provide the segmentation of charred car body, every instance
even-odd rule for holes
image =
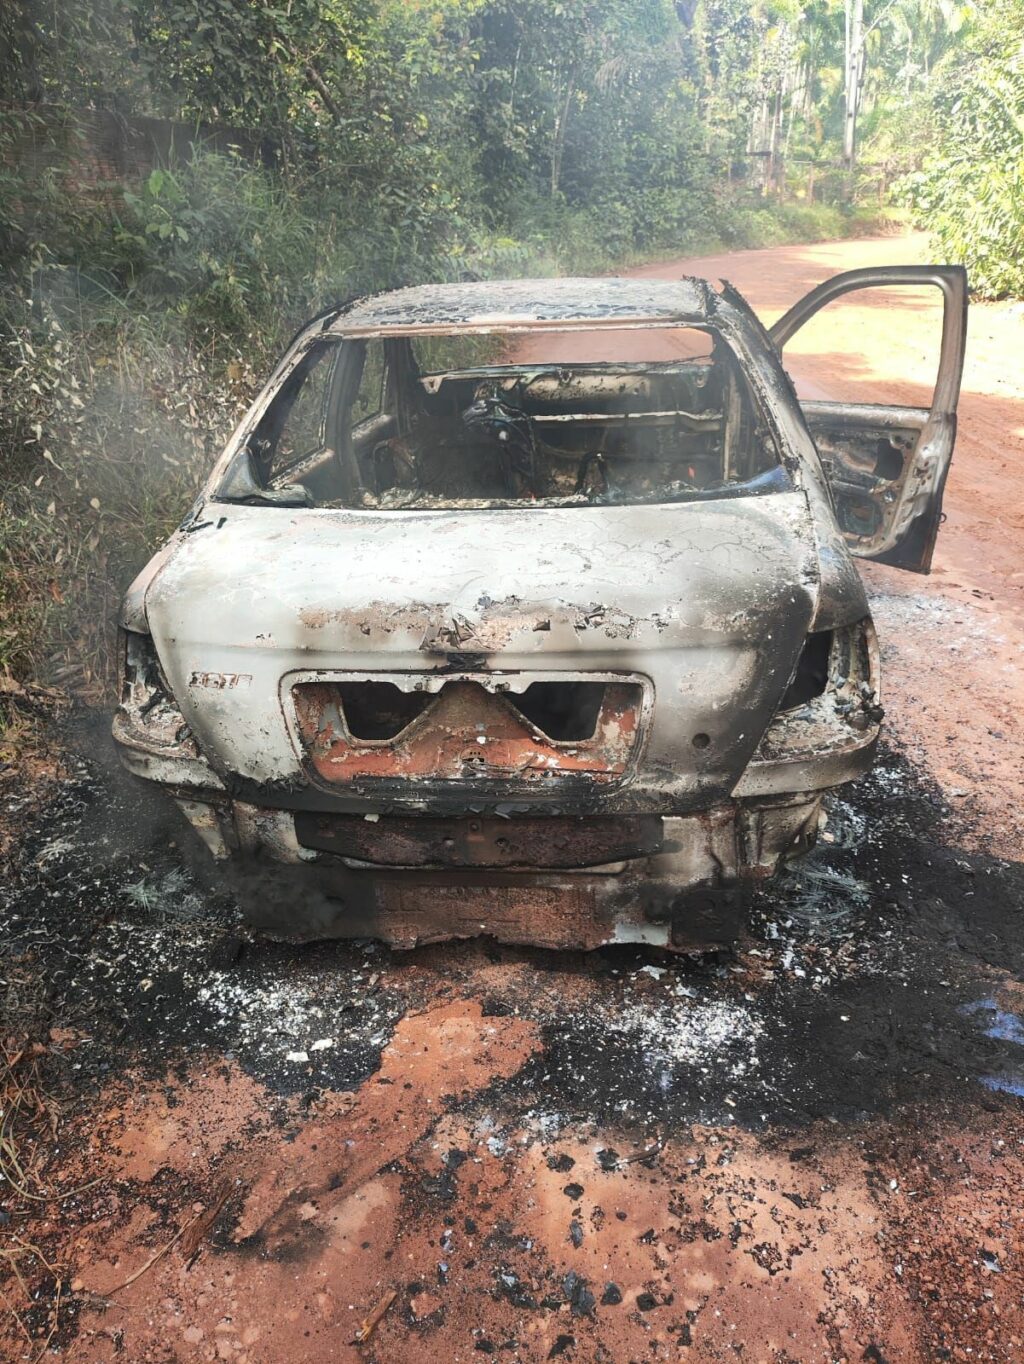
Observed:
[[[486,932],[508,940],[587,947],[618,940],[687,949],[734,937],[742,890],[815,842],[825,793],[870,768],[880,723],[877,645],[854,555],[928,572],[953,445],[965,332],[966,277],[955,267],[913,267],[845,273],[818,287],[767,332],[735,291],[699,280],[546,280],[413,288],[359,301],[317,318],[298,335],[226,449],[186,520],[130,588],[123,610],[125,680],[113,729],[126,767],[172,793],[215,857],[247,870],[249,915],[295,935],[380,936],[398,944]],[[798,400],[781,362],[785,342],[832,298],[872,287],[937,287],[945,303],[939,375],[929,409]],[[618,361],[628,331],[633,354],[641,332],[652,358]]]

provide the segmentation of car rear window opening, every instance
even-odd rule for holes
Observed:
[[[597,332],[375,339],[322,342],[298,363],[247,443],[257,486],[245,499],[299,505],[395,510],[634,504],[774,492],[789,486],[774,443],[733,352],[699,329],[657,328]]]

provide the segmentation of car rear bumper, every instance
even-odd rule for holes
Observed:
[[[316,815],[222,799],[199,800],[183,790],[176,801],[235,886],[252,926],[290,938],[377,937],[403,949],[438,940],[487,934],[500,940],[549,947],[588,949],[612,943],[643,943],[686,952],[732,943],[740,933],[749,890],[775,873],[781,862],[806,852],[815,842],[821,820],[821,792],[733,803],[690,816],[621,820],[618,844],[603,820],[427,820],[418,838],[414,821]],[[372,834],[365,839],[356,823]]]
[[[412,810],[400,800],[341,799],[310,781],[252,784],[216,774],[169,704],[137,703],[130,689],[113,725],[123,763],[131,772],[167,787],[228,877],[238,881],[249,916],[257,926],[291,937],[380,937],[398,946],[485,933],[510,941],[579,948],[634,941],[684,950],[735,940],[745,892],[815,843],[825,792],[866,772],[872,764],[882,710],[877,706],[877,650],[869,620],[834,634],[830,685],[818,697],[776,715],[729,797],[709,795],[703,809],[637,799],[629,783],[606,791],[596,782],[582,782],[574,800],[550,805],[489,801],[471,792],[457,802],[436,800]]]

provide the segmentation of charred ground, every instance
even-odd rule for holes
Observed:
[[[210,1203],[227,1170],[235,1183],[209,1234],[203,1272],[240,1276],[273,1265],[314,1281],[330,1240],[318,1210],[352,1181],[345,1148],[324,1114],[382,1105],[364,1124],[366,1178],[394,1181],[403,1219],[440,1237],[427,1284],[412,1275],[380,1336],[381,1361],[453,1327],[452,1273],[454,1238],[476,1243],[460,1279],[477,1279],[464,1325],[467,1351],[492,1345],[512,1358],[620,1359],[612,1340],[650,1335],[651,1313],[673,1316],[673,1351],[698,1331],[699,1309],[673,1310],[673,1246],[745,1243],[743,1218],[726,1226],[677,1186],[699,1170],[732,1167],[738,1142],[793,1170],[792,1190],[773,1182],[776,1196],[798,1218],[822,1195],[821,1159],[856,1149],[866,1190],[888,1195],[891,1170],[925,1158],[938,1185],[951,1156],[919,1137],[955,1121],[962,1132],[1019,1133],[1024,1071],[1024,1026],[1019,1022],[1024,867],[962,847],[963,814],[894,751],[834,805],[826,843],[757,902],[748,936],[735,953],[691,960],[625,948],[573,954],[504,947],[482,940],[394,953],[375,943],[291,945],[251,937],[236,925],[233,905],[183,859],[183,831],[165,803],[116,771],[100,739],[79,729],[59,740],[71,757],[37,802],[7,793],[4,819],[22,826],[4,877],[4,962],[14,1027],[43,1043],[42,1084],[61,1112],[61,1142],[47,1175],[70,1186],[100,1175],[98,1185],[41,1213],[12,1198],[8,1208],[19,1235],[65,1271],[35,1279],[39,1305],[22,1320],[41,1343],[58,1320],[57,1342],[103,1359],[115,1310],[100,1315],[83,1288],[102,1294],[178,1229],[188,1209]],[[663,1268],[624,1287],[564,1266],[468,1161],[522,1173],[527,1156],[549,1173],[569,1256],[619,1216]],[[438,1014],[471,1020],[484,1049],[467,1076],[423,1055],[441,1073],[423,1086],[393,1072],[410,1045],[399,1033]],[[138,1249],[127,1243],[116,1274],[97,1278],[69,1249],[100,1225],[124,1231],[148,1223]],[[829,1219],[819,1210],[809,1244],[760,1242],[749,1248],[761,1275],[787,1278]],[[264,1164],[286,1156],[289,1174],[265,1209],[251,1210]],[[197,1150],[147,1144],[168,1123],[187,1133],[198,1100]],[[639,1183],[643,1205],[657,1192],[669,1226],[633,1224]],[[499,1060],[487,1047],[508,1028],[516,1042]],[[204,1359],[196,1341],[175,1353],[131,1358]],[[233,1097],[218,1117],[210,1086]],[[631,1290],[633,1323],[614,1298]],[[58,1280],[67,1306],[53,1317]]]
[[[978,1105],[980,1079],[1024,1063],[1024,1051],[1010,1038],[986,1037],[978,997],[1024,970],[1024,865],[962,848],[963,808],[955,815],[932,782],[893,750],[885,751],[873,775],[834,801],[826,837],[813,855],[760,895],[737,954],[689,958],[630,948],[572,953],[502,947],[486,939],[399,952],[372,942],[293,945],[249,935],[208,866],[188,864],[189,832],[162,796],[118,772],[101,736],[79,730],[57,740],[79,754],[31,811],[9,860],[4,895],[6,960],[30,968],[40,984],[24,1002],[33,1029],[72,1028],[91,1039],[56,1080],[76,1093],[127,1067],[153,1078],[209,1048],[282,1096],[356,1086],[373,1072],[400,1016],[472,987],[485,964],[516,966],[513,988],[493,987],[480,999],[484,1015],[529,1017],[542,1031],[544,1050],[488,1095],[516,1117],[538,1105],[596,1120],[664,1125],[732,1121],[751,1126],[856,1120],[923,1098]],[[25,818],[22,797],[7,798],[5,818]],[[331,1035],[331,1047],[308,1051],[319,1038]],[[306,1050],[310,1067],[286,1058]]]

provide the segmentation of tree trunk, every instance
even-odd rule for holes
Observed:
[[[508,121],[510,130],[514,124],[515,112],[515,101],[517,88],[519,65],[522,47],[521,40],[517,45],[512,70],[509,100],[509,117]]]
[[[776,92],[772,110],[769,137],[769,152],[766,191],[769,195],[778,192],[780,183],[780,135],[782,118],[783,91],[781,86]]]
[[[550,181],[550,196],[553,200],[558,193],[567,125],[572,101],[575,91],[574,71],[570,71],[566,79],[565,95],[560,107],[556,112],[556,117],[551,156]]]
[[[767,94],[763,94],[752,116],[748,152],[754,164],[754,173],[757,187],[762,197],[768,193],[768,184],[771,171],[769,159],[769,107]]]
[[[788,161],[793,130],[798,102],[802,101],[804,94],[803,86],[806,78],[802,62],[797,67],[789,100],[786,121],[786,128],[783,146],[783,162]]]
[[[278,35],[282,47],[302,70],[308,85],[315,91],[324,107],[336,124],[342,122],[343,117],[342,110],[331,93],[318,69],[311,60],[300,56],[292,46],[282,37]]]
[[[863,74],[864,36],[864,0],[845,0],[845,51],[843,160],[847,171],[852,174],[856,164],[856,129]]]

